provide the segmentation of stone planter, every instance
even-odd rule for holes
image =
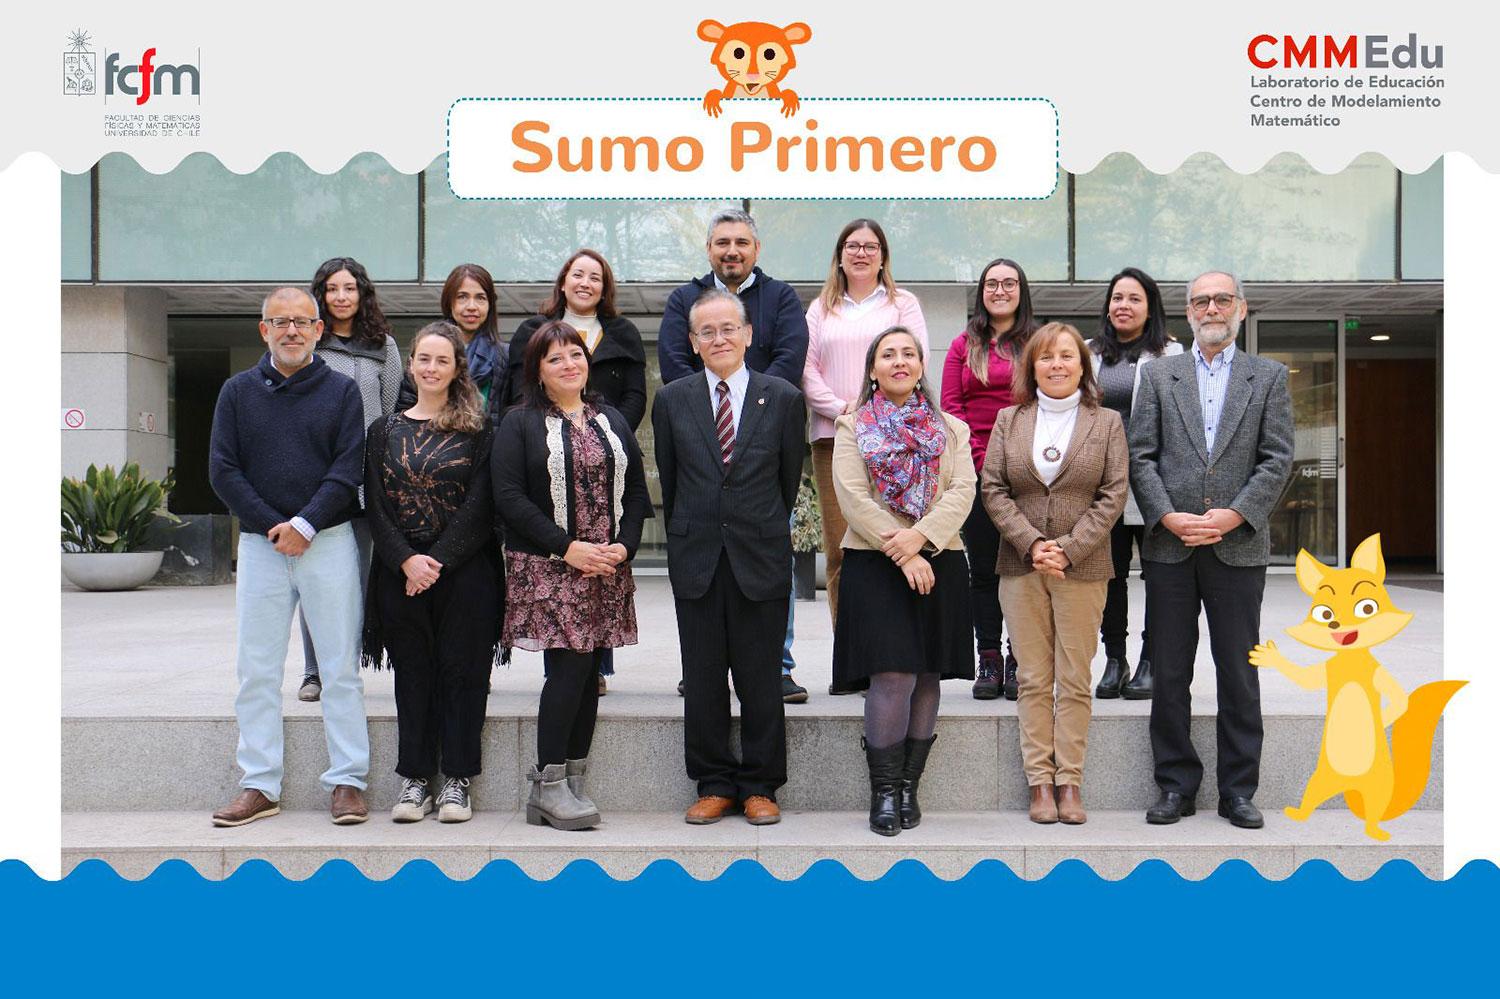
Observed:
[[[62,553],[62,569],[66,578],[81,589],[93,591],[119,591],[135,589],[150,581],[161,566],[164,552],[159,551],[117,553]]]

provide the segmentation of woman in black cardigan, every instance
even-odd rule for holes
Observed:
[[[607,260],[595,250],[584,248],[576,252],[560,269],[542,313],[523,322],[514,334],[509,347],[508,398],[506,406],[522,402],[525,392],[520,371],[527,343],[538,328],[550,320],[562,320],[581,334],[589,354],[588,390],[621,414],[633,435],[643,421],[647,406],[646,361],[640,332],[630,320],[619,315],[615,303],[616,282]],[[613,654],[607,652],[601,662],[597,682],[600,696],[607,694],[607,677],[614,675]],[[498,426],[504,410],[491,398],[491,420]]]
[[[633,435],[643,421],[647,406],[645,351],[639,331],[631,321],[618,314],[615,302],[616,283],[608,262],[597,251],[585,248],[576,252],[560,269],[550,296],[539,314],[524,321],[512,336],[509,348],[510,368],[508,406],[522,403],[525,393],[521,370],[527,343],[536,330],[549,320],[562,320],[579,332],[589,354],[588,389],[623,416]]]
[[[492,468],[496,509],[504,522],[511,597],[505,612],[503,645],[544,652],[545,681],[537,719],[537,763],[531,767],[527,822],[565,829],[590,828],[599,822],[599,812],[582,787],[597,714],[599,666],[607,650],[638,641],[629,561],[636,555],[644,520],[652,515],[641,452],[623,416],[588,392],[589,354],[583,338],[567,323],[549,320],[537,329],[526,344],[521,375],[526,391],[523,404],[508,411],[496,436]]]
[[[366,435],[365,498],[375,555],[368,583],[361,661],[378,668],[386,654],[395,673],[398,738],[397,773],[405,779],[391,818],[398,822],[419,821],[435,807],[429,783],[441,765],[446,778],[436,799],[440,822],[460,822],[472,817],[469,783],[479,772],[489,673],[498,650],[504,599],[502,568],[494,536],[491,470],[493,432],[484,417],[478,389],[470,377],[458,328],[440,321],[422,328],[414,339],[409,366],[418,397],[411,407],[374,420]]]

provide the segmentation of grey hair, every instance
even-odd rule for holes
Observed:
[[[1234,285],[1236,295],[1241,301],[1245,301],[1243,286],[1238,276],[1233,272],[1215,269],[1202,272],[1186,284],[1185,297],[1186,304],[1191,305],[1192,291],[1195,284],[1204,277],[1212,275],[1222,275],[1230,278]]]
[[[689,334],[693,333],[692,328],[695,324],[694,317],[702,307],[717,301],[724,301],[731,302],[735,305],[741,325],[749,325],[748,315],[743,302],[738,295],[716,287],[704,291],[691,306],[688,313]]]
[[[304,299],[313,305],[316,315],[318,308],[317,302],[307,290],[298,287],[284,286],[272,290],[263,300],[261,312],[262,319],[266,318],[271,303],[280,299],[293,296]]]
[[[744,210],[735,208],[718,210],[711,218],[708,225],[706,242],[711,244],[713,237],[713,231],[718,225],[726,223],[735,223],[747,225],[751,229],[752,237],[758,242],[758,229],[752,216]]]

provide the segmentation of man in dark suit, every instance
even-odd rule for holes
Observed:
[[[665,386],[656,394],[652,417],[667,534],[669,577],[674,593],[685,679],[685,752],[688,775],[697,782],[700,797],[684,817],[692,825],[715,822],[740,804],[753,825],[780,821],[774,793],[786,780],[785,722],[780,679],[781,639],[791,593],[789,518],[801,477],[805,412],[800,391],[786,381],[750,370],[744,360],[754,334],[740,298],[729,291],[707,290],[689,310],[690,342],[706,369]],[[730,746],[729,673],[741,703],[741,755],[737,760]]]
[[[1195,338],[1191,351],[1154,361],[1143,369],[1129,429],[1132,486],[1147,527],[1143,557],[1156,677],[1150,729],[1159,801],[1146,812],[1150,824],[1169,824],[1194,813],[1203,767],[1190,739],[1191,696],[1200,606],[1206,611],[1217,678],[1217,775],[1220,815],[1241,828],[1260,828],[1264,820],[1251,800],[1257,790],[1263,733],[1257,673],[1247,658],[1260,633],[1260,610],[1270,549],[1269,520],[1291,474],[1294,430],[1286,366],[1238,351],[1234,342],[1248,309],[1239,280],[1229,273],[1207,272],[1189,283],[1187,317]]]
[[[711,272],[677,287],[668,299],[659,329],[658,352],[662,382],[666,385],[703,369],[700,353],[693,348],[689,324],[689,309],[704,292],[715,288],[737,294],[745,309],[748,323],[755,331],[754,342],[746,349],[745,364],[752,370],[779,377],[800,388],[808,345],[808,333],[803,305],[791,286],[768,276],[755,265],[761,246],[753,217],[741,209],[723,209],[710,219],[706,247]],[[789,602],[782,656],[782,693],[785,703],[807,702],[808,691],[793,679],[794,612]]]

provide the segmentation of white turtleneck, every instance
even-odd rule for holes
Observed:
[[[1077,411],[1081,400],[1081,390],[1076,390],[1070,395],[1061,399],[1055,399],[1039,391],[1037,397],[1036,427],[1034,432],[1033,455],[1034,464],[1044,484],[1050,486],[1056,477],[1066,456],[1068,447],[1076,422]],[[1056,461],[1049,461],[1043,454],[1049,445],[1056,448],[1057,456]]]
[[[597,314],[587,317],[581,316],[573,312],[565,306],[564,321],[578,331],[584,340],[590,355],[596,350],[602,338],[602,324]]]

